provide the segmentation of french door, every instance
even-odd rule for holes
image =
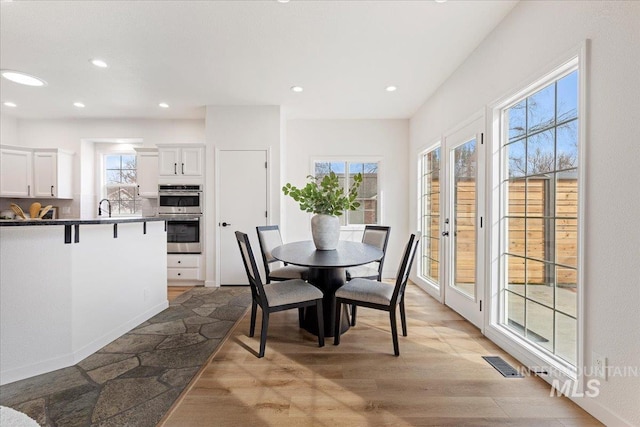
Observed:
[[[479,117],[470,123],[444,137],[441,150],[443,155],[442,163],[444,187],[441,192],[444,199],[441,212],[442,279],[444,286],[444,302],[480,329],[484,328],[483,312],[484,286],[484,208],[485,181],[484,176],[484,143],[483,139],[484,117]]]

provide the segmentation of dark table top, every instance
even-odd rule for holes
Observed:
[[[317,250],[314,245],[313,241],[302,241],[300,242],[293,242],[277,247],[272,250],[272,255],[277,259],[291,264],[308,267],[319,268],[345,268],[369,263],[378,260],[383,256],[383,252],[376,247],[359,242],[345,241],[339,241],[337,248],[334,250]]]

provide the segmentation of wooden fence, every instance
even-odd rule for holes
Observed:
[[[508,283],[517,284],[527,283],[534,284],[575,284],[577,280],[575,268],[577,264],[577,213],[578,209],[577,180],[573,178],[552,180],[543,178],[535,179],[512,181],[509,186],[508,211],[509,218],[505,218],[508,233],[507,252],[518,256],[508,256]],[[458,214],[455,239],[457,239],[455,281],[460,284],[474,283],[476,251],[475,243],[476,223],[475,201],[476,197],[475,181],[458,181],[456,205]],[[431,182],[431,197],[425,199],[424,210],[432,213],[425,221],[422,227],[429,227],[433,237],[440,236],[439,222],[440,202],[441,197],[438,179]],[[433,277],[438,277],[439,238],[430,239],[427,251],[429,258],[425,257],[423,267]],[[451,223],[448,229],[455,230]]]

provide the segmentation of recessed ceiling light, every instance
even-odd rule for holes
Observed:
[[[291,91],[298,93],[303,92],[304,89],[300,86],[293,86],[289,89],[291,89]]]
[[[445,3],[448,1],[446,0],[435,0],[436,3]]]
[[[169,104],[168,104],[164,102],[157,104],[160,106],[158,107],[165,108],[169,108]]]
[[[395,86],[387,86],[385,90],[389,92],[393,92],[397,90],[397,87]]]
[[[0,74],[5,78],[16,83],[31,86],[45,86],[47,83],[43,80],[37,77],[24,73],[16,71],[8,70],[1,70]]]
[[[8,102],[4,102],[3,105],[5,105],[5,106],[14,108],[18,106],[15,103],[7,101]]]
[[[276,0],[280,3],[287,3],[291,0]]]
[[[91,59],[90,62],[95,66],[101,68],[107,68],[108,66],[108,65],[105,61],[95,58],[97,59]]]
[[[81,102],[74,102],[73,105],[78,108],[85,108],[85,104]]]

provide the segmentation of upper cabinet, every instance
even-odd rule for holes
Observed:
[[[72,154],[58,149],[36,149],[33,153],[33,174],[34,178],[33,185],[33,197],[42,198],[48,198],[69,199],[73,198],[72,167]]]
[[[204,154],[204,145],[182,144],[180,145],[158,145],[158,154],[159,176],[166,178],[202,178],[203,174]]]
[[[154,148],[136,148],[137,162],[137,174],[138,194],[140,197],[151,198],[158,198],[158,172],[159,168],[158,155],[158,150]]]
[[[28,149],[21,149],[17,147],[0,147],[0,197],[17,197],[24,198],[32,196],[32,150]]]
[[[57,149],[34,149],[18,147],[2,146],[0,150],[0,197],[23,198],[47,198],[72,199],[72,153]]]

